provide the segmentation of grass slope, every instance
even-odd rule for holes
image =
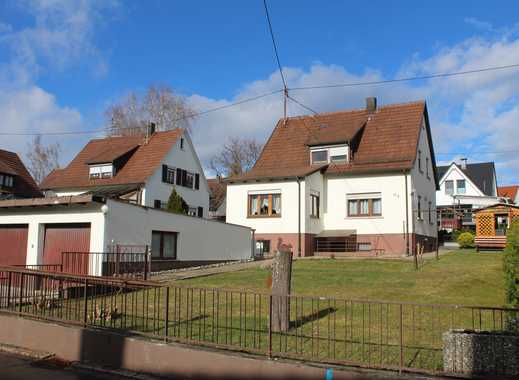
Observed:
[[[394,301],[491,306],[502,306],[504,301],[504,285],[502,267],[502,253],[476,253],[472,251],[456,251],[442,255],[439,261],[428,259],[418,271],[414,270],[413,263],[408,260],[357,260],[349,259],[297,260],[293,266],[293,294],[337,297],[351,299],[364,299]],[[256,268],[237,272],[185,280],[180,283],[205,287],[219,287],[246,290],[255,290],[266,291],[269,270]]]

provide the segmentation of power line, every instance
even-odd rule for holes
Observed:
[[[101,129],[78,131],[64,131],[42,132],[0,132],[0,136],[35,136],[40,135],[45,136],[68,135],[91,134],[111,131],[115,129],[118,130],[133,129],[133,127],[117,128],[110,127]],[[280,89],[252,97],[247,98],[228,104],[197,112],[172,120],[172,122],[176,122],[200,116],[210,113],[233,107],[258,100],[278,93],[282,93],[284,91]]]
[[[287,89],[287,85],[282,69],[278,52],[276,41],[274,35],[271,21],[266,0],[263,0],[264,7],[269,29],[270,34],[272,41],[276,59],[278,67],[282,81],[284,90],[286,91]]]
[[[504,150],[502,151],[480,151],[460,152],[435,152],[436,155],[464,155],[483,154],[502,154],[515,153],[519,153],[519,150]]]
[[[446,73],[440,73],[421,76],[398,78],[385,80],[373,81],[360,82],[342,83],[321,85],[293,87],[288,89],[292,91],[306,90],[321,89],[332,88],[351,87],[360,86],[379,85],[400,82],[431,79],[456,76],[477,73],[509,69],[515,68],[519,68],[519,64],[512,64],[510,65],[498,66],[482,68],[478,69],[454,72]]]

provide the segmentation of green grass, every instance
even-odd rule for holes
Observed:
[[[433,258],[425,261],[419,270],[415,270],[411,260],[364,260],[344,259],[296,260],[293,265],[292,294],[334,297],[350,299],[361,299],[443,304],[454,304],[488,306],[502,306],[504,302],[504,285],[501,253],[477,253],[472,250],[462,250],[442,255],[439,261]],[[267,279],[271,273],[268,269],[255,268],[236,272],[184,280],[180,284],[204,287],[214,287],[256,291],[267,291]]]

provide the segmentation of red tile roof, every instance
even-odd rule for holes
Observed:
[[[266,144],[256,164],[251,171],[240,176],[230,178],[229,182],[275,178],[304,176],[320,170],[330,173],[356,173],[361,172],[407,170],[412,169],[417,153],[420,129],[423,119],[426,118],[426,125],[429,141],[431,141],[425,102],[419,101],[410,103],[389,105],[378,108],[375,113],[369,114],[365,109],[343,111],[291,118],[285,123],[283,119],[279,121]],[[346,164],[333,164],[322,166],[310,165],[310,146],[337,143],[348,142],[353,149],[353,160]],[[434,153],[431,146],[432,165],[435,166]]]
[[[515,201],[519,187],[519,185],[511,185],[509,186],[502,186],[498,187],[498,196],[501,197],[505,197],[510,199],[513,201]]]
[[[38,197],[42,195],[36,183],[17,154],[16,153],[0,149],[0,173],[8,174],[14,176],[14,187],[12,193],[17,196],[26,197]]]
[[[179,137],[184,133],[183,129],[179,128],[174,130],[154,133],[146,145],[142,136],[126,136],[110,137],[91,140],[69,164],[66,168],[54,171],[45,178],[41,185],[41,189],[85,188],[106,185],[112,185],[144,183],[148,177],[152,175],[161,163],[164,157],[171,149]],[[101,179],[89,179],[89,162],[100,162],[99,157],[103,160],[114,159],[114,154],[118,157],[137,146],[136,150],[113,178]]]

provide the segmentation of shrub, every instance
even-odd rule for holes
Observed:
[[[187,214],[189,209],[189,207],[182,197],[176,192],[175,188],[173,188],[166,207],[166,210],[173,213],[182,214]]]
[[[457,238],[457,243],[459,244],[460,248],[470,248],[474,247],[474,235],[470,232],[462,232]]]
[[[515,219],[507,233],[507,244],[505,251],[503,263],[504,263],[505,287],[506,306],[515,308],[519,307],[519,219]],[[507,321],[508,329],[519,333],[519,317],[517,314],[514,316],[510,316]]]

